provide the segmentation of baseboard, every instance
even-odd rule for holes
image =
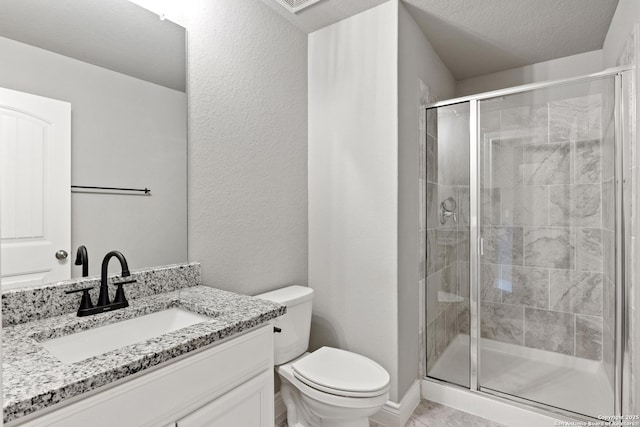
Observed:
[[[280,426],[286,419],[287,414],[286,411],[286,407],[282,398],[279,390],[274,396],[274,405],[275,427]]]
[[[420,381],[416,380],[405,394],[399,403],[387,401],[381,410],[372,417],[371,420],[388,427],[403,427],[407,422],[414,411],[419,404],[421,396]]]

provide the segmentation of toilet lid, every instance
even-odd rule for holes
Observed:
[[[309,386],[318,390],[341,396],[354,397],[367,397],[378,396],[388,391],[390,377],[386,370],[375,362],[361,355],[347,351],[329,347],[323,347],[291,364],[292,370],[295,377]]]

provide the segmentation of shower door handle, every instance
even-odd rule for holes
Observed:
[[[483,238],[479,238],[478,241],[478,251],[481,256],[485,255],[484,254],[484,240]]]

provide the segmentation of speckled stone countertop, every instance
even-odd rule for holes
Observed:
[[[286,307],[271,302],[203,286],[196,286],[131,300],[128,308],[87,317],[80,318],[74,313],[29,322],[3,328],[3,406],[5,423],[108,384],[122,378],[264,323],[285,313]],[[65,364],[39,345],[40,341],[65,335],[159,311],[170,307],[180,307],[194,312],[213,317],[209,320],[154,338],[72,364]]]
[[[2,327],[9,326],[57,316],[78,311],[80,300],[80,293],[74,296],[66,295],[64,291],[88,287],[94,287],[90,292],[92,301],[97,301],[101,280],[100,276],[92,276],[51,283],[40,286],[7,290],[3,290],[1,298],[2,306]],[[137,283],[126,288],[126,296],[129,301],[139,298],[172,291],[201,284],[201,277],[200,264],[196,262],[161,266],[131,271],[131,276],[126,280],[135,279]],[[110,275],[108,282],[113,283],[114,279],[121,281],[118,275]],[[110,286],[110,301],[115,296],[115,286]]]

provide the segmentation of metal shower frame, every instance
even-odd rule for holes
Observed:
[[[626,256],[630,238],[624,230],[630,230],[630,208],[625,197],[627,186],[631,185],[632,191],[636,183],[632,183],[627,163],[631,157],[631,146],[634,142],[633,123],[627,123],[630,110],[634,110],[635,97],[634,90],[634,66],[624,66],[609,69],[596,73],[570,78],[530,84],[432,103],[422,106],[422,114],[431,109],[469,102],[470,112],[470,178],[476,182],[470,182],[470,255],[470,387],[464,387],[426,376],[424,380],[467,390],[472,393],[480,393],[491,398],[548,415],[557,415],[594,420],[589,416],[498,392],[482,389],[479,382],[480,372],[480,316],[479,279],[480,275],[479,262],[481,240],[479,235],[480,191],[479,148],[479,101],[541,89],[598,79],[613,76],[615,85],[614,116],[615,141],[614,146],[614,185],[616,198],[615,215],[615,288],[616,292],[615,299],[615,356],[614,395],[615,415],[628,414],[628,400],[631,377],[628,367],[630,362],[630,325],[631,302],[629,298],[631,282],[628,278]]]

